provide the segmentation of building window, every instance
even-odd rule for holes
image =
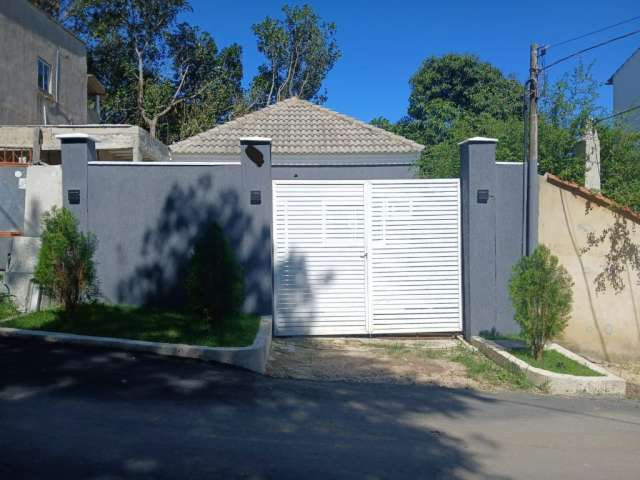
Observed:
[[[51,65],[50,65],[41,59],[38,59],[38,88],[46,93],[51,94]]]

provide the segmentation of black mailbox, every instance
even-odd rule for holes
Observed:
[[[68,190],[68,202],[73,205],[80,204],[80,190],[74,189],[72,190]]]
[[[481,203],[485,204],[488,203],[489,197],[489,190],[487,189],[480,189],[478,190],[477,191],[477,203]]]
[[[261,191],[257,190],[253,191],[251,191],[250,196],[250,204],[253,205],[260,205],[261,203]]]

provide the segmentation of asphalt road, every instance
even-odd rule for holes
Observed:
[[[565,398],[525,394],[486,395],[470,391],[420,386],[375,385],[272,379],[236,369],[192,361],[29,343],[13,340],[0,340],[0,479],[226,479],[403,478],[418,479],[509,478],[542,480],[563,479],[640,479],[640,402],[620,399]]]

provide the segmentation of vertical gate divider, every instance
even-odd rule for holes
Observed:
[[[373,208],[371,198],[371,181],[364,181],[364,212],[365,216],[364,235],[364,251],[365,273],[365,301],[366,323],[366,330],[369,335],[373,335],[373,288],[372,265],[372,251],[373,253],[371,233],[372,235],[372,210]]]

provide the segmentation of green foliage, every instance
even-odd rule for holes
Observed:
[[[426,145],[418,165],[420,175],[427,177],[459,177],[459,142],[472,136],[484,136],[498,139],[496,156],[498,161],[521,161],[524,156],[524,133],[523,102],[524,86],[510,76],[506,76],[496,68],[472,55],[449,54],[439,57],[428,57],[410,80],[412,89],[409,100],[408,116],[394,124],[383,118],[376,118],[373,124]],[[591,74],[591,66],[578,65],[574,71],[562,77],[555,83],[545,83],[540,104],[539,133],[539,171],[552,173],[572,181],[582,182],[584,177],[584,161],[574,154],[575,144],[581,135],[587,119],[602,113],[596,103],[598,86]]]
[[[9,294],[8,287],[6,293],[3,289],[7,287],[3,283],[3,276],[4,275],[0,274],[0,320],[16,315],[18,311],[13,301],[13,297]]]
[[[193,253],[188,265],[185,284],[187,295],[187,303],[190,311],[205,318],[212,325],[229,319],[238,315],[241,309],[244,298],[244,287],[242,270],[221,229],[218,225],[212,224],[195,243]]]
[[[326,95],[319,93],[322,83],[341,55],[335,39],[336,25],[322,21],[310,5],[296,6],[285,5],[282,9],[285,19],[276,19],[269,17],[252,27],[258,42],[258,49],[266,59],[266,63],[260,66],[258,73],[253,79],[248,93],[249,103],[255,109],[294,96],[322,103],[326,100]]]
[[[640,132],[631,131],[620,125],[606,126],[599,123],[598,130],[601,147],[601,187],[604,194],[609,196],[621,204],[640,212]]]
[[[478,115],[485,114],[497,119],[507,119],[522,115],[523,93],[522,85],[513,78],[505,77],[500,70],[472,55],[447,54],[440,57],[433,56],[426,59],[410,80],[412,90],[409,100],[409,116],[413,119],[424,121],[435,119],[450,121],[462,114]]]
[[[34,278],[46,294],[61,302],[65,310],[72,311],[82,302],[94,299],[98,293],[98,287],[93,256],[96,250],[97,242],[94,235],[79,231],[77,220],[70,211],[64,208],[60,209],[54,207],[51,211],[46,213],[43,218],[44,229],[42,235],[42,243]]]
[[[546,343],[563,331],[567,324],[572,306],[572,289],[573,283],[568,273],[546,246],[540,244],[530,256],[522,258],[514,267],[513,272],[509,285],[509,292],[515,311],[515,319],[521,328],[521,332],[531,351],[532,356],[536,359],[540,359]]]
[[[198,28],[177,20],[180,15],[191,9],[188,0],[123,0],[106,2],[99,0],[76,0],[70,5],[64,24],[77,33],[88,46],[89,70],[95,73],[108,91],[102,105],[103,120],[110,123],[128,123],[143,126],[153,135],[168,143],[208,128],[229,117],[242,93],[241,85],[242,71],[239,46],[235,44],[219,51],[212,37]]]

